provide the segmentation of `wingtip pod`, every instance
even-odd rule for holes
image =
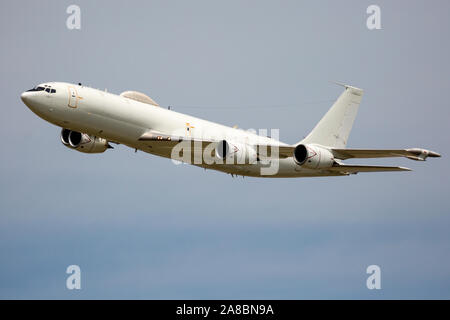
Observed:
[[[437,153],[438,152],[429,151],[429,155],[427,156],[432,157],[441,157],[441,154]]]
[[[441,157],[441,155],[439,153],[432,151],[424,149],[418,148],[413,148],[411,149],[407,149],[406,151],[410,154],[407,158],[418,161],[425,161],[427,157],[433,157],[433,158],[437,157]]]

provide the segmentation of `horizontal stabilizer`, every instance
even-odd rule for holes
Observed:
[[[337,149],[333,148],[331,151],[335,158],[343,160],[353,158],[371,158],[394,157],[405,157],[413,160],[420,161],[424,161],[428,157],[440,157],[441,155],[435,152],[429,150],[417,148],[409,149],[388,150],[364,149]]]
[[[344,174],[354,174],[360,172],[378,172],[401,171],[411,171],[411,169],[404,167],[379,166],[356,165],[345,165],[337,164],[331,168],[327,169],[327,170],[335,172],[340,172]]]

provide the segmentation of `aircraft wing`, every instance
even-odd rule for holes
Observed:
[[[405,157],[413,160],[420,161],[424,161],[428,157],[440,157],[441,155],[435,152],[429,150],[417,148],[409,149],[378,149],[337,149],[333,148],[329,150],[333,153],[335,158],[343,160],[353,158],[371,158],[394,157]]]
[[[428,150],[419,148],[405,149],[346,149],[328,148],[336,159],[344,160],[352,158],[372,158],[395,157],[404,157],[418,161],[424,161],[428,157],[440,157],[441,155],[435,152]],[[218,143],[218,140],[196,139],[180,136],[168,135],[154,130],[150,130],[141,135],[138,140],[151,143],[155,145],[159,148],[172,148],[179,143],[185,141],[189,141],[195,144],[201,144],[203,149],[212,143]],[[289,145],[273,145],[257,144],[253,145],[256,149],[258,156],[262,158],[288,158],[293,156],[295,146]],[[358,170],[358,172],[383,171],[404,171],[406,168],[398,167],[392,167],[352,166],[356,169],[351,169],[350,166],[346,166],[347,170]]]
[[[428,150],[419,148],[405,149],[344,149],[328,148],[336,159],[344,160],[352,158],[372,158],[395,157],[404,157],[418,161],[424,161],[428,157],[441,157],[441,154]],[[292,157],[296,146],[261,145],[257,145],[258,150],[267,150],[266,153],[270,156],[273,152],[274,148],[278,148],[278,158],[285,158]]]
[[[140,141],[152,143],[154,145],[156,145],[160,148],[172,148],[179,143],[184,141],[188,141],[196,143],[201,143],[203,149],[212,143],[216,143],[221,142],[217,140],[197,139],[180,136],[169,135],[153,130],[149,130],[140,136],[138,140]],[[276,145],[266,145],[258,144],[253,146],[257,149],[258,154],[271,156],[278,152],[278,158],[285,158],[292,157],[295,148],[294,146]]]
[[[379,172],[402,171],[411,171],[411,169],[405,167],[387,166],[354,165],[347,165],[336,162],[333,167],[324,169],[326,171],[343,174],[355,174],[359,172]],[[278,158],[285,158],[292,157],[295,147],[296,146],[286,146],[264,145],[257,145],[258,150],[269,150],[263,153],[273,157],[272,148],[278,148]],[[393,152],[398,150],[355,150],[358,151],[364,151],[368,153],[359,152],[361,153],[356,152],[353,154],[364,155],[369,155],[362,158],[392,157],[395,154],[401,154]],[[338,156],[346,159],[351,158],[353,153],[346,154],[345,156],[339,153]],[[421,156],[414,152],[404,153],[407,155],[397,155],[400,156]],[[440,156],[435,153],[430,151],[428,156],[433,157]],[[356,151],[353,149],[331,149],[331,151],[338,150],[340,151],[345,150]],[[356,155],[354,158],[358,158]],[[403,151],[407,150],[399,150]]]
[[[293,156],[293,155],[295,148],[294,146],[278,145],[268,145],[258,144],[256,145],[255,145],[258,155],[264,157],[265,157],[288,158]]]

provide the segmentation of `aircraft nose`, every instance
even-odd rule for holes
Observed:
[[[28,101],[29,103],[30,97],[30,93],[25,91],[25,92],[22,93],[21,96],[20,95],[22,101],[23,101],[26,105]]]

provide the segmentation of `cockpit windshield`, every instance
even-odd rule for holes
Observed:
[[[46,88],[39,86],[37,86],[31,89],[27,90],[27,92],[38,91],[42,91]]]
[[[44,91],[46,91],[48,93],[56,93],[56,90],[51,88],[51,86],[49,85],[45,85],[43,86],[37,86],[29,90],[27,90],[27,92]]]

